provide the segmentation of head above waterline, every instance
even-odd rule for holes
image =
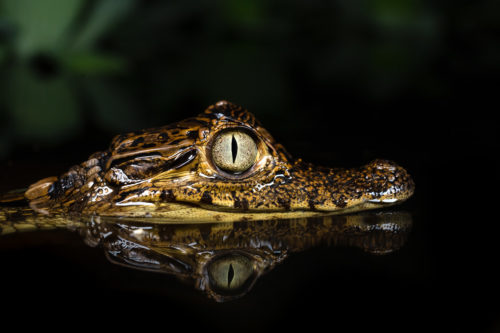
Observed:
[[[300,217],[328,213],[343,213],[371,209],[402,202],[413,194],[414,184],[406,170],[392,162],[385,160],[375,160],[362,167],[349,169],[316,167],[299,159],[293,160],[281,144],[277,143],[269,133],[251,113],[241,107],[226,101],[221,101],[209,107],[196,117],[186,119],[170,125],[121,135],[114,138],[108,150],[94,154],[86,161],[72,168],[66,173],[58,177],[45,178],[32,185],[25,194],[32,208],[41,213],[63,213],[94,214],[108,216],[156,217],[182,221],[194,220],[219,221]]]

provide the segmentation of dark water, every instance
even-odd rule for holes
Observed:
[[[405,248],[413,227],[412,216],[407,212],[395,210],[295,220],[163,225],[152,224],[137,220],[93,218],[73,221],[66,231],[43,231],[20,234],[4,235],[2,241],[2,256],[4,264],[12,269],[1,281],[16,288],[9,289],[9,303],[29,301],[32,305],[54,300],[80,308],[86,305],[98,311],[122,311],[122,307],[153,306],[149,310],[138,308],[138,312],[145,310],[154,313],[165,310],[185,318],[179,319],[188,322],[194,319],[205,328],[227,325],[244,325],[240,330],[245,330],[264,323],[272,326],[277,317],[296,313],[301,307],[295,307],[305,301],[320,315],[336,307],[337,302],[354,305],[354,298],[343,298],[347,287],[353,295],[369,295],[373,293],[382,299],[384,294],[407,284],[418,284],[414,277],[420,264]],[[300,316],[308,316],[311,309],[302,308]],[[292,323],[280,323],[280,328]]]
[[[417,186],[415,196],[394,211],[406,211],[411,217],[411,227],[400,247],[384,255],[376,255],[351,244],[320,242],[297,251],[288,251],[285,260],[254,281],[248,293],[229,302],[217,302],[195,287],[193,280],[181,280],[174,275],[143,271],[111,263],[105,255],[106,245],[91,247],[85,244],[81,232],[62,230],[15,234],[2,237],[0,243],[2,302],[8,317],[21,322],[28,320],[38,321],[47,328],[52,321],[61,328],[78,326],[90,330],[100,327],[108,329],[144,329],[190,331],[201,330],[231,332],[237,331],[304,330],[352,331],[363,330],[405,331],[453,331],[496,332],[500,326],[496,267],[498,263],[495,221],[482,218],[480,211],[470,215],[465,207],[473,202],[453,199],[464,194],[453,184],[459,171],[444,173],[443,165],[428,169],[429,163],[423,163],[407,167],[414,176]],[[49,165],[33,170],[28,163],[14,162],[4,167],[5,189],[64,170],[64,165]]]

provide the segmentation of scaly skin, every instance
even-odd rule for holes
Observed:
[[[225,100],[211,106],[203,114],[167,126],[116,136],[108,150],[94,154],[86,161],[72,168],[66,173],[58,177],[45,178],[30,186],[24,195],[32,209],[40,214],[68,214],[159,218],[168,222],[257,220],[306,217],[330,213],[344,213],[376,208],[404,201],[414,193],[414,183],[406,170],[390,161],[376,160],[362,167],[353,169],[331,169],[313,166],[300,160],[293,160],[281,145],[276,142],[250,112]],[[215,137],[222,131],[238,128],[252,136],[258,148],[258,154],[255,164],[247,171],[239,175],[230,174],[218,168],[212,158],[212,147]]]

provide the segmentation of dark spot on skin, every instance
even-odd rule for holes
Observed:
[[[213,199],[212,198],[210,194],[206,191],[205,192],[204,191],[200,200],[201,203],[206,204],[212,204]]]
[[[143,148],[147,148],[156,147],[157,145],[157,143],[148,143],[150,144],[145,144],[141,147]]]
[[[194,131],[188,131],[186,134],[187,137],[191,139],[196,140],[198,137],[198,131],[196,130],[192,130]]]
[[[165,202],[171,202],[176,200],[175,195],[174,195],[172,190],[162,190],[160,195],[160,199]]]
[[[130,147],[135,147],[144,142],[144,137],[140,137],[136,139],[130,144]]]
[[[139,197],[141,193],[150,189],[152,187],[143,187],[145,188],[134,189],[136,190],[131,190],[120,193],[118,198],[114,201],[120,202],[118,201],[122,201],[128,197],[128,196],[136,194],[137,194]]]
[[[347,203],[344,197],[342,195],[340,198],[336,199],[335,198],[333,199],[332,200],[335,205],[340,208],[343,208],[347,206]]]
[[[54,182],[48,192],[51,198],[57,198],[63,195],[70,189],[75,188],[81,186],[82,181],[80,176],[76,173],[70,173],[69,175],[65,175],[59,178],[58,181]]]
[[[242,208],[241,201],[240,202],[239,198],[234,198],[233,207],[236,209],[240,209]]]
[[[79,211],[83,210],[84,207],[86,203],[85,200],[81,199],[79,200],[74,202],[69,206],[71,210]]]
[[[290,202],[289,200],[281,199],[283,198],[278,198],[278,204],[286,210],[290,210]]]
[[[233,195],[233,197],[234,201],[233,206],[235,209],[244,210],[248,210],[249,206],[249,203],[247,199],[245,198],[240,199],[240,198]]]
[[[308,200],[308,203],[309,207],[311,210],[315,210],[316,208],[315,209],[315,204],[313,200]]]
[[[173,145],[176,145],[183,141],[183,139],[178,139],[173,141],[169,144]]]
[[[248,210],[249,208],[249,203],[247,199],[245,198],[244,197],[241,201],[241,203],[243,210]]]
[[[169,139],[168,135],[165,133],[160,133],[157,138],[158,141],[165,142]]]

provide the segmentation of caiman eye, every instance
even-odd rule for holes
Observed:
[[[227,292],[240,290],[241,288],[245,286],[254,272],[254,268],[251,260],[245,256],[239,255],[229,255],[215,260],[209,265],[208,270],[211,285],[221,291],[225,291]]]
[[[216,139],[212,148],[212,157],[215,164],[220,168],[225,171],[233,173],[241,173],[252,167],[256,160],[258,151],[257,145],[252,137],[248,134],[242,131],[233,130],[221,133]]]

